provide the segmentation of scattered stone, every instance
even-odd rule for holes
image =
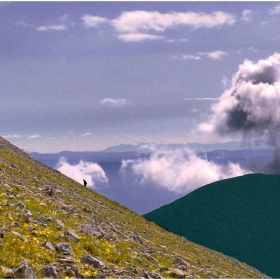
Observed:
[[[45,266],[44,276],[47,277],[52,277],[54,279],[58,279],[59,277],[59,273],[57,267],[53,266],[47,266],[46,268]]]
[[[11,167],[16,169],[17,167],[17,165],[13,164],[10,165]]]
[[[191,265],[185,260],[180,257],[177,257],[174,262],[176,265],[188,267]]]
[[[72,246],[69,243],[63,242],[56,244],[55,247],[59,252],[61,252],[66,255],[71,255],[73,254],[73,250]]]
[[[65,224],[60,220],[61,219],[55,218],[55,220],[57,224],[60,228],[65,228]]]
[[[25,260],[22,262],[17,266],[13,269],[12,274],[14,277],[22,279],[35,279],[37,278],[36,275],[28,264],[29,263]]]
[[[175,268],[170,271],[170,275],[176,277],[181,277],[181,278],[185,275],[183,271],[177,268]]]
[[[64,236],[69,238],[70,239],[75,241],[79,241],[80,239],[79,235],[76,235],[78,234],[74,231],[76,230],[71,229],[70,230],[66,230],[64,233]]]
[[[91,210],[89,208],[85,207],[83,209],[84,212],[91,213]]]
[[[98,238],[100,238],[104,236],[105,234],[101,226],[97,226],[94,224],[82,224],[79,226],[79,230],[83,233],[90,236],[94,236]]]
[[[60,262],[65,263],[74,263],[75,261],[73,257],[71,256],[66,256],[57,260]]]
[[[94,214],[91,214],[91,219],[95,221],[96,223],[100,223],[104,220],[102,218]]]
[[[17,204],[18,208],[25,210],[26,208],[25,204],[24,204],[21,202]]]
[[[56,249],[50,241],[48,241],[44,243],[44,246],[50,249],[50,250],[55,251]]]
[[[5,278],[11,278],[12,274],[13,274],[13,269],[8,268],[4,266],[1,266],[2,273],[3,273]]]
[[[132,272],[136,274],[138,274],[138,268],[135,266],[134,265],[131,269]]]
[[[11,233],[19,237],[23,240],[25,241],[29,241],[29,239],[23,235],[17,232],[13,231],[11,231]]]
[[[98,257],[86,256],[82,256],[81,259],[81,263],[88,264],[92,265],[97,268],[101,268],[105,266],[105,263]]]

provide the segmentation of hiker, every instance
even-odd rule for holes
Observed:
[[[87,182],[84,178],[83,180],[85,188],[87,186]]]

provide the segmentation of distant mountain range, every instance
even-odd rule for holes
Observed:
[[[267,144],[261,143],[255,144],[251,142],[229,142],[225,143],[203,144],[199,143],[181,144],[167,144],[167,145],[152,143],[144,143],[136,145],[122,144],[106,148],[100,152],[135,152],[146,153],[151,151],[150,146],[158,148],[176,149],[183,148],[188,148],[195,151],[199,152],[204,151],[210,151],[222,149],[231,150],[236,150],[254,148],[254,149],[259,148],[267,148]]]
[[[261,271],[274,278],[280,278],[280,268],[279,264],[280,254],[280,239],[279,235],[280,229],[280,175],[252,174],[220,181],[204,186],[173,202],[147,214],[144,217],[167,229],[192,241],[238,259],[255,267]]]

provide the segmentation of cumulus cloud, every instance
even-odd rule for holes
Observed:
[[[115,27],[117,31],[124,33],[139,33],[142,31],[146,31],[150,30],[158,32],[162,32],[169,28],[177,26],[190,26],[194,28],[210,28],[217,27],[225,25],[231,25],[235,23],[235,19],[233,15],[224,12],[218,11],[211,14],[189,12],[183,13],[178,13],[174,12],[170,13],[160,13],[156,11],[153,12],[149,11],[132,11],[130,12],[125,12],[119,17],[112,21],[113,26]]]
[[[274,15],[279,14],[280,14],[280,4],[277,4],[274,8],[270,10],[270,14]]]
[[[182,194],[186,194],[200,187],[215,181],[237,176],[243,175],[250,172],[242,169],[238,164],[231,163],[225,166],[219,165],[204,158],[199,157],[189,150],[178,149],[174,151],[164,150],[158,150],[153,152],[151,156],[147,159],[122,160],[121,173],[126,175],[131,173],[139,179],[141,183],[147,184],[147,185],[159,188],[165,188],[171,191]]]
[[[97,16],[88,15],[84,15],[81,19],[83,22],[85,28],[93,28],[99,26],[99,25],[108,21],[106,18]]]
[[[138,42],[146,40],[158,40],[163,38],[162,36],[152,35],[153,34],[136,33],[132,33],[130,34],[123,34],[118,36],[118,38],[126,42]]]
[[[275,152],[279,155],[279,143],[280,115],[280,54],[276,53],[266,59],[262,59],[255,63],[247,59],[240,67],[238,71],[232,78],[231,87],[222,94],[218,103],[214,104],[212,108],[212,115],[208,122],[200,124],[198,128],[201,132],[216,133],[220,135],[230,135],[234,137],[241,136],[245,139],[260,139],[264,140],[270,145],[275,148]]]
[[[41,32],[48,31],[66,31],[68,29],[66,25],[62,24],[60,25],[50,25],[40,26],[35,29],[38,31],[43,31]]]
[[[26,138],[30,139],[37,139],[43,137],[41,135],[35,134],[33,135],[31,135]]]
[[[106,98],[104,99],[100,102],[104,105],[112,107],[122,107],[127,105],[128,103],[126,99],[118,99]]]
[[[66,160],[65,158],[60,158],[59,162],[57,166],[57,170],[76,181],[82,184],[83,183],[83,179],[85,179],[90,187],[96,187],[96,184],[101,183],[106,184],[108,183],[108,179],[103,169],[96,163],[80,161],[78,164],[74,165],[69,164]]]
[[[244,21],[248,21],[246,22],[251,21],[252,21],[253,13],[253,11],[251,10],[245,9],[247,10],[243,10],[242,15],[242,20]]]

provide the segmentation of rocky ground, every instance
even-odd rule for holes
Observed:
[[[257,270],[243,263],[188,241],[184,238],[171,233],[146,220],[142,217],[119,204],[100,195],[96,192],[77,183],[58,172],[40,163],[7,141],[0,137],[0,278],[139,278],[249,278],[268,278]]]

